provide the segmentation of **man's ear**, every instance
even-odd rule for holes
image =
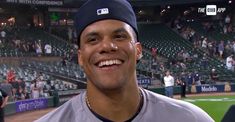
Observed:
[[[81,67],[83,67],[83,63],[81,51],[79,49],[78,52],[78,62]]]
[[[137,57],[136,55],[137,59],[138,60],[139,60],[143,57],[142,52],[142,47],[140,43],[138,42],[135,43],[135,44],[137,52]]]

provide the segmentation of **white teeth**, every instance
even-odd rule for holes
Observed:
[[[114,64],[115,61],[111,60],[113,61],[110,61],[111,65]]]
[[[106,60],[105,65],[110,65],[108,60],[107,62]]]
[[[117,59],[115,60],[108,60],[99,62],[98,66],[100,67],[105,66],[107,66],[115,64],[119,64],[123,63],[119,60]]]
[[[122,62],[120,60],[116,60],[116,64],[121,64]]]

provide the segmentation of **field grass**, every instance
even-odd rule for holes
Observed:
[[[184,99],[184,100],[192,103],[198,106],[208,113],[216,122],[221,122],[222,119],[225,114],[229,108],[232,104],[235,104],[235,96],[194,96],[196,97],[192,97]]]

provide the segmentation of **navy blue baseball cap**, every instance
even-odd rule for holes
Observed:
[[[126,0],[89,0],[81,6],[78,11],[75,17],[75,26],[77,33],[78,41],[78,45],[80,48],[80,37],[83,30],[89,25],[93,23],[101,20],[110,19],[119,20],[124,22],[128,24],[132,27],[136,34],[136,35],[138,39],[138,31],[136,17],[132,7],[128,1]]]

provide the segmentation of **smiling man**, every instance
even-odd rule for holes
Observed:
[[[199,108],[189,103],[172,99],[146,90],[138,87],[136,73],[136,64],[142,55],[142,49],[140,44],[138,41],[138,32],[135,14],[129,2],[125,0],[88,0],[78,11],[75,22],[79,39],[78,38],[79,51],[79,63],[86,73],[87,79],[87,91],[75,97],[60,107],[41,118],[37,122],[110,122],[114,121],[117,122],[178,122],[184,121],[189,122],[213,122],[209,115]]]

